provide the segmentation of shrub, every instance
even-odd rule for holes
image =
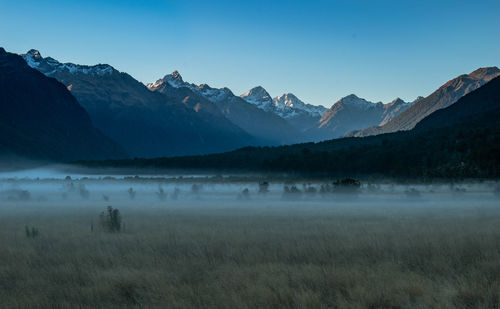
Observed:
[[[171,197],[173,200],[177,200],[180,194],[180,189],[176,188],[175,188],[173,193],[172,193]]]
[[[414,188],[410,188],[410,189],[405,191],[405,195],[409,198],[420,198],[421,196],[421,192]]]
[[[201,185],[195,184],[194,183],[191,187],[191,192],[195,194],[198,194],[201,189]]]
[[[268,193],[269,191],[269,183],[266,181],[262,182],[259,183],[259,188],[258,193],[263,194]]]
[[[350,178],[346,178],[341,180],[336,180],[336,181],[332,183],[333,187],[333,191],[337,193],[355,193],[359,191],[361,186],[361,185],[360,181],[355,179]]]
[[[160,200],[163,201],[166,199],[167,195],[164,190],[161,186],[159,186],[158,191],[159,192],[156,192],[157,195]]]
[[[129,197],[129,198],[133,200],[134,199],[136,195],[136,191],[133,191],[135,190],[131,187],[127,190]]]
[[[250,198],[249,190],[250,189],[246,188],[243,190],[238,195],[238,199],[241,200],[249,200]]]
[[[79,187],[79,193],[82,198],[87,199],[90,197],[90,193],[89,190],[87,190],[84,184],[80,184]]]
[[[290,187],[288,186],[284,186],[284,190],[282,198],[291,200],[299,198],[302,196],[302,193],[300,189],[298,189],[296,185],[291,185]]]
[[[31,238],[36,238],[39,234],[39,230],[37,228],[33,227],[31,227],[25,226],[25,231],[26,237]]]
[[[105,211],[103,211],[100,215],[100,222],[103,229],[109,232],[120,232],[122,226],[122,222],[121,215],[118,209],[111,207],[113,206],[108,206]]]
[[[13,189],[13,190],[8,191],[8,195],[7,199],[11,201],[25,201],[30,200],[31,196],[30,192],[26,190]]]

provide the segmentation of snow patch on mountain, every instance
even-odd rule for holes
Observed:
[[[257,106],[259,108],[268,111],[273,111],[274,107],[273,100],[269,94],[263,87],[259,86],[253,88],[241,95],[240,96],[241,98],[250,103]]]
[[[317,106],[305,103],[299,99],[291,93],[286,93],[273,99],[274,106],[275,106],[277,114],[284,118],[289,118],[301,113],[305,113],[313,117],[321,117],[323,113],[328,110],[323,106]]]
[[[246,101],[266,111],[272,112],[283,118],[287,119],[302,115],[308,115],[314,117],[320,117],[327,109],[322,106],[315,106],[310,104],[306,104],[291,93],[287,93],[277,97],[272,98],[266,90],[262,86],[257,86],[244,93],[240,97]]]
[[[102,64],[95,65],[93,66],[79,65],[71,63],[61,63],[51,57],[43,58],[38,50],[31,49],[25,55],[21,55],[28,65],[33,68],[37,69],[43,72],[44,74],[49,76],[54,73],[58,71],[62,71],[66,70],[72,74],[84,74],[101,76],[113,73],[114,69],[110,65]]]

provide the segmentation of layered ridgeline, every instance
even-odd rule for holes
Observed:
[[[176,92],[189,91],[198,95],[215,104],[222,114],[234,124],[241,128],[256,138],[257,142],[262,145],[274,145],[289,144],[302,141],[301,133],[284,119],[272,112],[260,108],[233,94],[231,90],[227,88],[212,88],[206,84],[196,85],[191,83],[185,82],[179,72],[175,71],[152,83],[147,85],[150,90],[156,92],[169,96],[175,96]]]
[[[480,68],[469,74],[461,75],[454,79],[450,80],[430,95],[400,114],[389,122],[376,126],[367,128],[359,131],[350,132],[345,136],[358,136],[356,137],[375,135],[412,129],[420,121],[432,113],[440,109],[448,107],[465,95],[477,89],[494,78],[500,75],[500,70],[496,67],[490,67],[486,68]]]
[[[332,107],[322,115],[316,128],[312,130],[311,135],[317,136],[318,140],[323,140],[341,137],[348,132],[376,125],[383,125],[422,99],[422,96],[411,102],[405,102],[398,97],[390,103],[384,104],[381,102],[374,103],[358,97],[354,93],[335,102]]]
[[[47,77],[41,73],[29,67],[20,55],[9,53],[0,47],[0,155],[17,156],[32,159],[57,160],[95,159],[118,158],[127,156],[126,152],[117,144],[93,126],[89,116],[63,84],[52,78]]]
[[[435,112],[424,119],[412,130],[359,138],[342,138],[319,143],[308,143],[270,148],[249,147],[228,153],[196,157],[165,158],[150,160],[124,160],[97,162],[83,162],[89,166],[144,167],[151,166],[169,168],[193,168],[204,169],[278,172],[297,173],[310,173],[328,176],[344,177],[348,176],[417,177],[429,178],[436,177],[500,177],[500,121],[500,76],[458,100],[455,104]]]
[[[322,106],[317,106],[305,103],[299,99],[292,93],[288,93],[272,98],[266,90],[261,86],[257,86],[239,96],[243,99],[261,109],[275,114],[284,119],[299,131],[303,133],[309,129],[316,127],[317,123],[323,114],[327,109]]]
[[[70,63],[61,63],[49,57],[43,58],[38,51],[32,50],[22,56],[30,66],[50,77],[54,77],[65,85],[89,114],[94,125],[123,146],[132,157],[152,157],[209,153],[226,151],[257,143],[253,137],[227,119],[214,104],[190,91],[171,93],[170,96],[151,91],[144,85],[127,74],[120,72],[108,65],[101,64],[92,66],[78,65]]]
[[[273,98],[269,94],[264,88],[258,86],[248,91],[240,96],[248,102],[266,111],[272,112],[288,121],[291,125],[302,132],[302,141],[321,141],[341,137],[346,133],[350,131],[364,128],[375,125],[383,125],[414,104],[423,98],[419,96],[414,102],[405,102],[398,98],[388,104],[375,103],[359,98],[353,94],[338,100],[329,110],[322,106],[317,106],[305,103],[299,99],[294,94],[289,93]]]

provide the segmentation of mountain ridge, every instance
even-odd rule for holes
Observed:
[[[19,55],[9,53],[0,47],[0,150],[2,154],[18,155],[24,158],[55,160],[96,159],[127,157],[126,153],[121,146],[94,127],[88,114],[80,105],[64,85],[53,78],[48,77],[36,70],[31,68]]]
[[[68,87],[81,105],[86,109],[95,125],[106,134],[122,145],[132,156],[147,157],[154,157],[170,155],[200,154],[225,151],[248,145],[251,136],[227,120],[222,113],[216,112],[207,105],[200,109],[196,107],[196,102],[191,104],[195,99],[191,97],[187,99],[176,96],[170,97],[157,92],[152,92],[144,85],[126,73],[120,72],[108,65],[83,66],[70,63],[62,64],[50,57],[44,58],[36,51],[31,51],[23,56],[26,62],[36,69],[50,77],[54,77]],[[103,67],[106,71],[101,75]]]
[[[381,126],[372,126],[359,130],[350,132],[344,136],[351,136],[360,137],[407,130],[411,129],[420,121],[435,111],[449,106],[453,104],[465,95],[479,88],[492,79],[500,75],[500,70],[496,67],[486,67],[477,69],[469,74],[463,74],[448,81],[431,94],[389,121]]]

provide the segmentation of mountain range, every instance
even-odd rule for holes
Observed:
[[[37,50],[31,50],[23,56],[27,63],[47,76],[55,78],[67,87],[90,116],[95,126],[108,136],[123,146],[130,155],[136,157],[150,157],[195,154],[226,151],[254,143],[251,136],[225,118],[223,114],[209,102],[191,92],[173,94],[169,96],[150,91],[147,87],[127,74],[120,72],[108,65],[85,66],[68,63],[61,63],[49,57],[43,58]]]
[[[496,67],[482,68],[471,73],[462,75],[449,81],[427,97],[420,97],[409,103],[397,98],[390,103],[371,102],[351,94],[335,102],[329,109],[305,103],[292,93],[285,93],[274,98],[261,86],[255,87],[240,95],[236,95],[228,88],[213,88],[205,84],[198,85],[184,81],[179,72],[175,71],[150,84],[144,84],[106,64],[99,64],[91,66],[60,62],[50,57],[43,57],[37,50],[30,50],[20,58],[25,60],[10,63],[10,70],[17,65],[20,72],[30,67],[41,73],[50,80],[61,83],[65,91],[58,93],[50,101],[71,100],[77,104],[89,120],[89,130],[95,133],[96,145],[102,145],[106,139],[111,151],[101,151],[99,158],[128,156],[146,158],[172,156],[195,155],[224,152],[248,146],[275,146],[335,139],[344,136],[360,137],[413,129],[417,123],[435,112],[452,105],[465,95],[483,86],[500,74],[500,70]],[[5,96],[15,101],[18,95],[5,86]],[[2,74],[12,74],[5,65]],[[83,159],[87,156],[85,152],[79,151]],[[41,94],[37,99],[48,100]],[[60,118],[65,118],[65,113],[61,112]],[[356,139],[354,143],[366,143]],[[89,153],[88,158],[96,157]],[[16,55],[10,54],[9,59]],[[57,116],[54,111],[52,118]]]
[[[447,82],[430,95],[384,124],[367,128],[359,131],[348,132],[345,136],[354,136],[359,137],[363,136],[376,135],[412,129],[416,124],[427,116],[440,109],[446,108],[456,102],[465,95],[479,88],[494,78],[500,75],[500,70],[496,67],[487,67],[478,69],[469,74],[461,75]]]
[[[88,114],[78,103],[65,86],[54,79],[48,77],[29,67],[23,59],[18,55],[6,52],[3,48],[0,48],[0,154],[4,156],[17,156],[30,159],[59,160],[122,158],[128,156],[123,148],[94,127]]]
[[[318,143],[306,143],[276,147],[247,147],[235,151],[198,157],[185,157],[136,160],[126,160],[79,162],[83,165],[93,167],[117,167],[140,168],[153,166],[157,168],[182,168],[224,171],[257,171],[271,173],[286,173],[290,175],[307,175],[335,177],[371,176],[394,177],[401,179],[415,177],[425,180],[440,178],[500,178],[500,88],[500,77],[496,77],[486,84],[462,97],[454,104],[430,114],[410,130],[360,138],[351,137],[331,140]]]
[[[190,91],[198,95],[203,97],[214,104],[222,113],[226,118],[252,136],[255,137],[258,144],[267,145],[275,145],[288,144],[300,141],[299,134],[288,122],[274,113],[263,110],[233,94],[231,90],[227,88],[213,88],[205,84],[197,85],[185,82],[179,72],[175,71],[152,83],[146,86],[151,90],[169,96],[178,91]]]
[[[240,96],[241,98],[263,110],[273,113],[284,119],[300,132],[304,135],[304,132],[316,126],[317,122],[327,109],[322,106],[317,106],[305,103],[291,93],[286,93],[282,95],[272,98],[266,90],[260,86],[258,86],[251,89]]]
[[[424,98],[419,97],[412,102],[405,102],[398,98],[389,103],[385,104],[381,102],[374,103],[358,97],[354,93],[337,101],[330,109],[325,112],[319,120],[316,128],[312,129],[315,133],[310,135],[316,136],[316,140],[323,140],[341,137],[346,133],[360,128],[364,128],[375,125],[383,125],[407,109]]]

